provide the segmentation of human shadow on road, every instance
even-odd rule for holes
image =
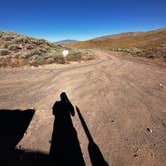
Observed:
[[[92,166],[108,166],[108,164],[105,160],[99,148],[95,142],[94,141],[91,135],[87,125],[78,107],[76,105],[76,109],[80,120],[84,130],[86,134],[89,141],[88,147],[89,155],[91,160]]]
[[[18,157],[17,153],[16,146],[23,137],[30,123],[35,111],[30,109],[28,110],[7,110],[4,109],[0,110],[0,160],[20,160],[16,157]]]
[[[62,165],[69,165],[84,166],[85,164],[78,139],[76,130],[75,129],[72,122],[71,115],[74,116],[75,114],[74,108],[70,101],[69,100],[65,92],[61,93],[60,98],[62,100],[55,102],[55,103],[53,107],[53,114],[55,117],[53,129],[51,145],[50,150],[50,154],[49,154],[52,160],[54,160],[55,164]]]

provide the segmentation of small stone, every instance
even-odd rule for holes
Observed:
[[[164,85],[161,83],[158,85],[162,88],[164,88]]]
[[[147,127],[147,131],[152,133],[152,129],[148,128]]]
[[[90,112],[87,112],[87,115],[90,115]]]
[[[138,157],[138,154],[134,154],[134,157]]]

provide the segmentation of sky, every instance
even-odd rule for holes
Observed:
[[[57,41],[67,39],[84,40],[91,39],[96,37],[124,32],[135,31],[145,31],[162,28],[166,27],[166,0],[0,0],[0,30],[14,31],[15,32],[28,35],[33,37],[42,38],[46,39],[50,41]]]

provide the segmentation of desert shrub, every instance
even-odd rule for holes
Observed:
[[[51,57],[46,59],[46,63],[49,64],[54,63],[56,61],[55,58]]]
[[[3,47],[6,48],[7,48],[14,43],[10,41],[7,41],[5,42]]]
[[[87,55],[86,59],[89,60],[93,60],[95,58],[93,54],[88,54],[90,55]]]
[[[9,53],[8,49],[0,49],[0,56],[8,55]]]
[[[144,50],[143,50],[136,48],[129,48],[131,49],[127,48],[110,48],[110,50],[120,52],[124,52],[128,53],[132,55],[142,56],[144,54]]]
[[[0,39],[3,35],[3,31],[0,31]]]
[[[26,59],[22,59],[14,58],[10,58],[9,62],[8,63],[9,66],[13,67],[17,67],[21,66],[28,65],[28,61],[30,60]]]
[[[44,48],[39,48],[39,51],[45,53],[47,52],[47,49],[43,47]]]
[[[57,47],[58,49],[63,47],[61,45],[57,45],[53,43],[47,42],[48,47],[53,47],[53,48]]]
[[[23,42],[23,38],[22,37],[18,37],[14,39],[14,42],[18,44]]]
[[[36,49],[31,50],[31,55],[41,55],[42,54],[41,50],[36,48]]]
[[[64,64],[65,62],[65,60],[62,54],[58,53],[54,55],[54,57],[57,63]]]
[[[154,53],[150,53],[145,57],[152,59],[154,59],[156,56],[156,54]]]
[[[38,45],[38,46],[45,43],[47,42],[43,39],[37,39],[33,40],[33,39],[30,41],[34,43],[32,44]]]
[[[44,64],[45,59],[44,58],[43,56],[35,55],[33,55],[32,59],[31,57],[30,65],[38,66],[39,65]]]
[[[38,39],[38,42],[39,44],[43,44],[47,42],[45,39]]]
[[[33,46],[29,44],[25,44],[27,45],[25,46],[27,50],[29,50],[33,49]]]
[[[4,67],[8,65],[9,59],[8,57],[4,56],[5,57],[0,57],[0,67]]]
[[[24,44],[29,43],[29,38],[26,36],[24,36],[22,37],[23,41]]]
[[[46,58],[51,58],[54,57],[52,58],[56,57],[56,54],[61,54],[56,52],[57,51],[49,51],[51,52],[47,52],[45,55]]]
[[[17,36],[13,41],[17,44],[25,44],[29,42],[29,41],[28,37],[24,36]]]
[[[69,61],[74,61],[81,60],[81,52],[71,52],[73,53],[69,53],[69,55],[65,58]]]
[[[33,50],[22,53],[18,54],[17,55],[18,58],[26,59],[32,57],[32,56],[36,56],[37,55],[38,56],[42,54],[38,49],[33,49]]]
[[[31,52],[24,52],[26,53],[21,53],[17,55],[17,57],[22,59],[26,59],[32,56]]]
[[[13,45],[9,45],[8,48],[8,49],[13,51],[17,51],[21,49],[21,47],[16,44],[11,44]]]
[[[82,50],[82,57],[84,57],[84,59],[89,60],[91,60],[95,58],[94,53],[90,50],[85,49],[87,50]]]
[[[14,37],[10,35],[3,35],[2,38],[4,41],[11,41]]]
[[[143,54],[143,51],[138,49],[132,49],[127,52],[131,54],[131,55],[135,55],[139,56]]]

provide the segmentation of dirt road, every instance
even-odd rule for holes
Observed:
[[[50,145],[52,134],[54,118],[52,114],[52,108],[55,102],[60,100],[59,95],[63,92],[65,92],[73,105],[78,107],[89,129],[91,135],[98,146],[104,158],[109,165],[118,166],[153,166],[164,166],[166,162],[166,68],[158,65],[146,63],[140,60],[124,59],[114,53],[103,52],[95,50],[97,59],[84,63],[75,63],[64,65],[48,65],[40,67],[26,67],[11,69],[0,69],[0,109],[26,109],[31,108],[35,109],[35,114],[23,138],[17,146],[20,148],[49,153]],[[91,163],[87,148],[88,146],[88,140],[86,136],[77,113],[72,119],[76,130],[86,165],[91,165]]]

